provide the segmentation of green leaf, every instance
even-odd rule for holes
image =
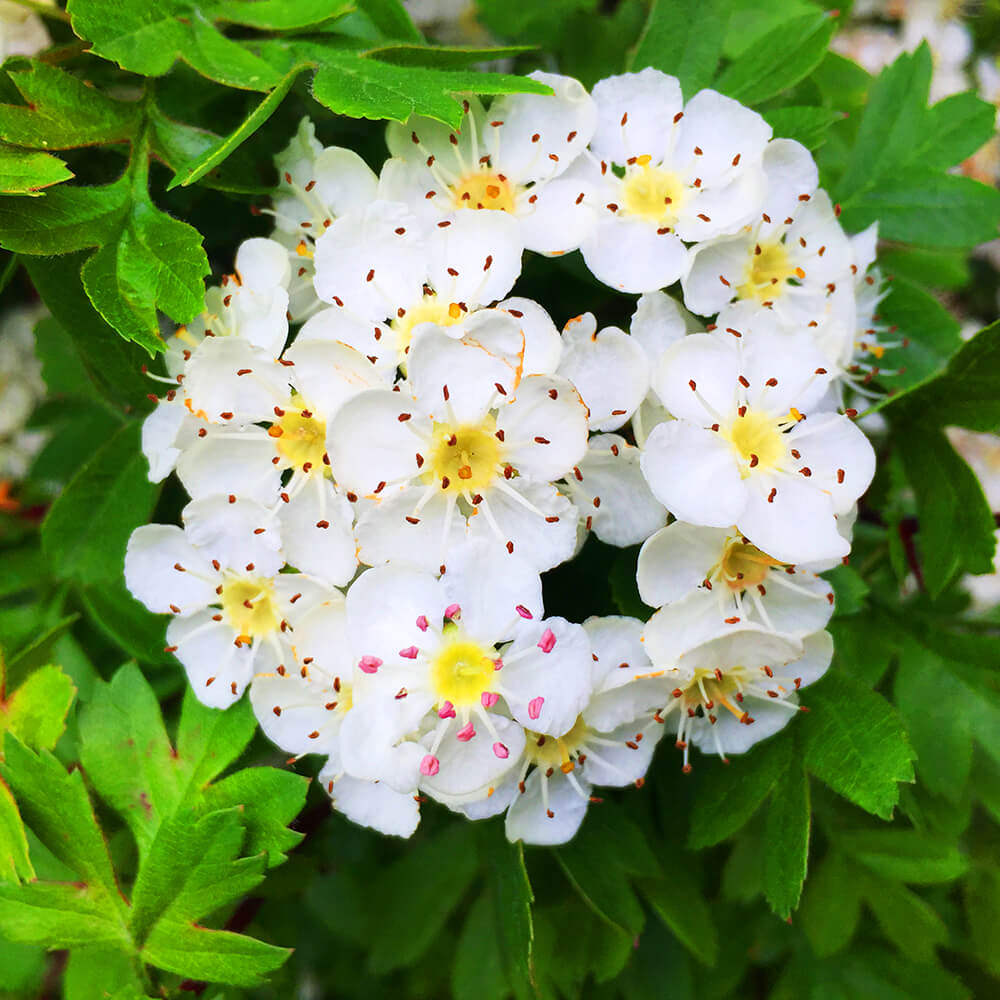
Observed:
[[[75,175],[64,162],[49,154],[41,152],[31,152],[0,144],[0,194],[11,195],[23,194],[34,195],[41,193],[42,189],[69,179]]]
[[[50,949],[65,948],[107,942],[127,943],[128,938],[117,913],[110,905],[107,896],[99,888],[69,883],[33,882],[22,886],[0,885],[0,934],[12,940],[22,943],[43,945]]]
[[[810,834],[810,800],[809,779],[799,754],[795,754],[772,792],[765,819],[763,869],[763,884],[765,897],[774,912],[783,919],[788,918],[798,905],[806,875]]]
[[[500,823],[492,823],[492,829],[484,830],[481,843],[489,899],[492,905],[493,937],[501,972],[501,980],[510,984],[516,996],[533,995],[534,975],[533,949],[534,945],[534,928],[532,906],[534,899],[525,864],[522,843],[512,844],[503,837]]]
[[[529,45],[516,45],[481,47],[459,46],[433,46],[413,44],[396,44],[377,47],[364,52],[365,57],[400,66],[416,66],[441,69],[462,69],[486,62],[512,59],[536,48]]]
[[[931,54],[927,45],[923,44],[913,53],[904,53],[878,76],[871,88],[847,166],[837,186],[837,200],[845,202],[869,185],[892,173],[909,159],[912,150],[923,144],[925,137],[926,106],[932,68]]]
[[[67,10],[72,19],[73,30],[78,36],[91,42],[91,52],[118,64],[122,68],[147,76],[160,76],[168,72],[179,57],[201,74],[228,86],[252,90],[266,91],[277,84],[279,76],[272,67],[238,43],[225,37],[212,24],[211,18],[218,16],[216,5],[209,3],[200,8],[182,0],[159,0],[154,5],[142,0],[124,0],[112,9],[99,0],[69,0]]]
[[[265,976],[282,966],[291,954],[291,949],[280,948],[240,934],[191,926],[180,926],[161,922],[154,929],[142,951],[143,960],[157,967],[189,978],[249,987],[260,985],[266,981]]]
[[[832,670],[809,694],[810,713],[801,728],[805,747],[805,762],[808,770],[839,794],[877,816],[889,819],[898,800],[897,782],[913,780],[913,753],[898,715],[885,699],[859,681]]]
[[[937,289],[958,289],[969,283],[971,274],[967,255],[960,251],[950,250],[925,250],[917,248],[887,247],[879,250],[879,264],[884,272],[917,284]]]
[[[905,956],[916,962],[929,962],[933,960],[935,947],[946,943],[948,939],[947,927],[932,906],[915,893],[892,881],[878,877],[866,869],[855,868],[864,889],[866,901],[886,936],[894,943]]]
[[[806,885],[799,914],[803,929],[815,953],[821,957],[832,955],[845,947],[852,937],[860,919],[862,896],[851,862],[835,850],[830,850],[811,875]]]
[[[995,545],[995,523],[981,484],[969,467],[953,448],[940,428],[907,422],[894,426],[893,440],[916,498],[919,523],[918,537],[923,579],[932,598],[938,596],[957,572],[992,573]]]
[[[927,115],[927,128],[923,142],[912,151],[910,162],[944,170],[961,162],[973,154],[994,135],[995,129],[996,108],[972,92],[968,91],[947,97],[930,108]]]
[[[917,769],[920,779],[929,791],[956,803],[962,796],[971,771],[973,754],[973,719],[966,712],[956,711],[954,707],[977,695],[951,672],[941,658],[914,641],[909,641],[904,648],[894,680],[894,700],[905,720],[917,757]]]
[[[205,790],[209,783],[238,758],[256,732],[257,725],[248,699],[244,699],[223,712],[200,704],[188,686],[185,692],[176,740],[176,750],[186,795]]]
[[[105,946],[80,946],[71,950],[63,981],[63,1000],[94,1000],[95,997],[128,1000],[144,999],[146,994],[137,975],[137,964],[132,955],[123,949]]]
[[[795,85],[817,67],[825,55],[829,41],[837,27],[836,19],[818,12],[808,14],[780,25],[729,64],[714,83],[715,89],[747,105],[756,105]]]
[[[86,372],[90,385],[80,384],[80,388],[87,391],[88,398],[102,399],[109,408],[119,412],[126,407],[144,412],[149,409],[149,383],[140,370],[146,355],[136,346],[123,340],[94,309],[83,288],[80,273],[84,254],[57,257],[28,257],[22,259],[33,284],[58,322],[58,327],[40,323],[36,330],[36,339],[41,356],[60,355],[78,358]]]
[[[462,111],[455,94],[469,91],[482,94],[525,93],[549,94],[552,89],[534,80],[502,74],[430,69],[414,66],[403,67],[328,49],[324,54],[313,84],[313,96],[321,103],[336,113],[358,118],[389,119],[405,123],[411,115],[425,116],[456,127],[460,124]]]
[[[962,884],[964,910],[976,956],[993,976],[1000,976],[1000,872],[985,868],[976,868]]]
[[[45,562],[39,549],[33,545],[29,547],[4,550],[3,559],[0,563],[0,598],[4,598],[41,585],[44,581],[47,574]]]
[[[706,773],[701,775],[691,814],[691,826],[688,839],[688,847],[696,849],[714,845],[735,834],[751,819],[788,765],[791,743],[786,739],[768,740],[740,760],[738,765],[711,762],[705,766]]]
[[[208,260],[201,245],[202,237],[196,229],[159,211],[143,194],[131,204],[118,232],[102,245],[83,267],[82,277],[85,290],[99,313],[125,338],[141,343],[151,355],[163,349],[157,312],[157,307],[179,322],[189,321],[204,307],[204,278],[209,272]]]
[[[366,14],[375,26],[386,38],[409,42],[422,43],[423,37],[400,0],[357,0],[357,7]]]
[[[133,891],[129,926],[136,943],[140,945],[155,931],[165,935],[170,927],[180,930],[211,913],[243,897],[263,880],[264,857],[238,857],[243,839],[243,826],[238,808],[209,813],[197,820],[191,812],[182,812],[163,822],[140,869]]]
[[[17,799],[25,823],[57,859],[80,877],[90,890],[103,892],[109,911],[124,915],[124,906],[104,839],[96,820],[79,771],[68,774],[56,758],[46,751],[36,755],[8,733],[4,745],[5,760],[0,766],[0,771]]]
[[[787,106],[766,111],[762,115],[772,127],[774,136],[796,140],[811,150],[817,148],[825,141],[827,132],[831,126],[845,117],[842,112],[825,108],[805,106]]]
[[[451,989],[454,1000],[503,1000],[511,992],[506,982],[495,917],[495,905],[491,893],[485,893],[478,897],[469,909],[455,948],[455,959],[451,975]]]
[[[58,579],[76,578],[86,585],[120,577],[127,541],[133,529],[148,521],[160,487],[148,481],[146,461],[140,450],[140,429],[137,422],[124,426],[100,447],[74,477],[51,507],[42,527],[42,544]]]
[[[710,85],[720,59],[728,21],[728,0],[653,0],[643,31],[635,48],[627,60],[627,68],[633,73],[650,66],[675,76],[679,79],[684,96],[688,99],[698,91]]]
[[[17,883],[35,878],[35,873],[29,857],[28,846],[23,823],[15,801],[7,785],[0,779],[0,884],[12,882]]]
[[[216,810],[240,806],[242,812],[243,822],[247,830],[247,839],[243,849],[249,855],[266,854],[269,868],[286,860],[285,853],[295,847],[303,838],[303,834],[287,828],[304,806],[309,783],[309,779],[290,771],[267,767],[247,767],[205,788],[199,810]]]
[[[906,166],[887,174],[843,202],[841,222],[848,231],[858,231],[878,220],[880,238],[931,248],[968,248],[994,237],[1000,216],[1000,191],[967,177],[941,173],[919,166]]]
[[[284,0],[219,0],[211,6],[212,16],[216,19],[265,30],[287,31],[320,25],[339,18],[356,8],[352,0],[297,0],[293,5]]]
[[[113,642],[139,661],[150,664],[177,664],[172,654],[164,652],[167,616],[155,614],[149,611],[130,594],[121,577],[78,590],[79,596],[89,619]]]
[[[834,589],[835,599],[835,612],[838,617],[845,617],[858,613],[866,608],[866,597],[870,591],[870,587],[859,573],[848,566],[841,565],[823,574]]]
[[[964,874],[969,866],[967,858],[955,847],[913,830],[897,829],[841,831],[835,838],[835,845],[857,861],[883,877],[895,881],[924,885],[950,882]]]
[[[412,847],[397,861],[385,868],[372,885],[369,907],[371,922],[368,933],[369,951],[368,965],[373,974],[380,976],[392,970],[412,963],[427,950],[471,883],[478,869],[476,851],[471,829],[464,824],[450,826],[434,837]],[[447,878],[440,877],[447,870]]]
[[[300,63],[284,75],[272,91],[261,101],[250,115],[230,134],[202,151],[198,156],[187,162],[172,164],[175,176],[168,186],[168,191],[179,185],[189,186],[226,160],[239,146],[253,135],[275,112],[302,71],[307,68],[308,63]]]
[[[16,145],[51,150],[128,141],[133,137],[141,121],[141,111],[138,102],[114,100],[71,74],[41,61],[17,59],[4,68],[26,105],[0,104],[0,138]]]
[[[697,868],[691,853],[672,851],[664,860],[665,878],[643,878],[640,883],[642,893],[659,919],[695,958],[707,966],[714,966],[718,959],[719,949],[718,934],[700,882],[692,872]]]
[[[52,661],[57,643],[65,637],[68,630],[78,618],[78,614],[72,614],[50,625],[45,624],[40,630],[32,632],[30,641],[17,650],[7,662],[7,680],[10,685],[18,684],[33,671]]]
[[[34,671],[5,701],[0,687],[0,739],[4,732],[9,732],[30,748],[52,750],[62,734],[68,712],[76,693],[76,689],[69,677],[56,666],[49,665]]]

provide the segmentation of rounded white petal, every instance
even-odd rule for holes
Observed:
[[[553,845],[565,843],[576,834],[584,818],[589,802],[589,781],[582,781],[583,795],[576,790],[565,775],[558,771],[546,780],[537,768],[525,780],[525,791],[516,798],[508,810],[505,823],[505,831],[508,841],[515,842],[520,840],[530,844]],[[547,782],[545,797],[542,791],[542,781]]]
[[[672,232],[659,233],[657,223],[636,217],[621,216],[605,212],[600,215],[591,233],[581,245],[581,251],[588,268],[597,279],[609,286],[623,292],[642,293],[654,291],[669,285],[681,278],[687,268],[689,253],[677,235]]]
[[[699,150],[692,158],[689,172],[711,183],[752,172],[763,173],[761,162],[765,148],[772,135],[772,129],[760,115],[736,101],[713,90],[707,89],[697,92],[685,106],[683,118],[679,126],[674,156],[682,161]],[[738,156],[738,167],[733,167],[733,160]]]
[[[597,331],[594,316],[589,313],[568,322],[563,333],[563,349],[558,374],[573,383],[590,412],[589,426],[592,431],[608,431],[620,428],[641,403],[649,388],[649,364],[644,349],[621,329],[610,327]]]
[[[811,471],[810,483],[830,496],[834,514],[845,514],[870,485],[875,471],[875,454],[870,442],[862,430],[847,417],[839,414],[825,413],[813,415],[794,429],[789,437],[801,454],[800,464]]]
[[[167,631],[167,642],[177,648],[175,654],[185,668],[193,691],[198,700],[209,707],[225,709],[238,700],[254,673],[254,662],[257,650],[246,644],[235,646],[233,628],[226,623],[212,621],[212,611],[204,610],[188,617],[176,618],[170,622]]]
[[[280,471],[272,461],[275,451],[272,439],[261,428],[253,427],[241,432],[209,432],[206,437],[198,439],[178,460],[177,471],[179,478],[193,499],[215,494],[234,495],[269,505],[275,501],[280,487]]]
[[[285,354],[285,359],[293,362],[292,377],[297,390],[309,407],[326,421],[330,420],[343,404],[366,389],[388,387],[384,372],[359,351],[343,343],[314,340],[298,341]]]
[[[412,727],[414,714],[427,706],[420,704],[413,712],[407,698],[399,702],[378,695],[373,695],[365,700],[355,703],[343,720],[341,727],[341,757],[344,769],[353,777],[369,781],[382,781],[397,792],[415,794],[420,777],[419,766],[424,754],[423,748],[417,743],[403,737]]]
[[[749,276],[755,244],[755,234],[751,232],[704,242],[693,248],[689,270],[682,280],[684,300],[690,309],[703,316],[714,315],[726,306]]]
[[[277,674],[259,674],[252,680],[249,696],[255,715],[262,730],[273,743],[286,752],[297,755],[321,753],[339,752],[338,741],[342,715],[334,709],[327,709],[325,705],[337,703],[339,695],[330,685],[317,683],[303,677],[296,671],[290,671],[284,676]]]
[[[180,399],[169,401],[162,399],[144,420],[142,426],[142,450],[149,463],[149,481],[160,482],[172,471],[185,446],[193,440],[200,424],[190,413]]]
[[[232,503],[225,495],[213,495],[189,502],[182,512],[187,537],[208,559],[217,561],[224,567],[242,571],[246,565],[253,564],[255,573],[260,576],[270,576],[278,572],[285,561],[281,551],[282,539],[278,521],[271,509],[251,500],[236,497]]]
[[[725,528],[737,522],[747,503],[747,491],[728,444],[713,432],[682,421],[671,421],[657,426],[649,436],[640,460],[641,469],[654,495],[676,518],[690,523]]]
[[[497,308],[502,309],[519,322],[524,339],[524,352],[522,366],[522,375],[545,374],[553,374],[558,365],[562,347],[561,337],[551,318],[544,308],[532,300],[519,297],[513,297],[500,302]]]
[[[469,797],[485,796],[489,788],[500,784],[522,756],[525,742],[524,730],[515,722],[499,716],[490,715],[497,739],[477,719],[472,719],[477,733],[467,741],[461,741],[455,737],[460,728],[453,723],[446,732],[436,752],[440,768],[435,775],[421,777],[420,790],[447,802]],[[494,750],[494,742],[502,743],[508,750],[508,757],[499,757]],[[429,749],[435,734],[429,733],[423,739],[424,746]]]
[[[658,608],[681,599],[700,586],[722,557],[730,532],[723,528],[699,526],[675,521],[648,539],[639,552],[636,577],[639,593],[643,601],[651,607]]]
[[[353,529],[353,509],[345,497],[337,493],[329,481],[319,476],[315,476],[287,503],[282,503],[278,509],[284,553],[287,562],[301,571],[318,577],[335,586],[347,585],[357,569],[357,553]]]
[[[646,292],[639,298],[630,325],[630,332],[633,338],[645,351],[650,365],[655,366],[667,348],[690,332],[698,329],[698,323],[677,300],[660,291]]]
[[[193,353],[186,370],[184,389],[194,415],[204,414],[209,421],[238,421],[253,422],[266,419],[272,414],[274,406],[283,404],[288,398],[288,377],[283,367],[275,363],[271,356],[239,337],[212,337],[205,339]]]
[[[667,147],[674,128],[674,119],[682,109],[683,100],[679,80],[651,67],[638,72],[611,76],[600,81],[593,87],[593,97],[598,110],[598,125],[590,146],[595,155],[610,162],[624,164],[629,157],[649,154],[658,160]]]
[[[326,147],[315,156],[312,169],[312,179],[316,181],[316,192],[319,198],[331,211],[335,217],[360,208],[376,198],[378,179],[372,170],[355,151],[341,147]]]
[[[520,236],[526,248],[537,253],[554,256],[578,249],[593,229],[596,217],[593,206],[595,202],[593,186],[588,183],[585,175],[574,170],[571,174],[532,188],[527,195],[523,195],[517,209]]]
[[[767,193],[764,204],[764,212],[776,222],[794,214],[801,205],[799,195],[813,195],[819,182],[817,165],[808,149],[791,139],[776,138],[768,143],[763,155],[763,163],[767,179]]]
[[[694,422],[704,427],[715,423],[735,410],[737,403],[738,378],[744,368],[736,338],[722,327],[718,332],[690,335],[671,345],[663,355],[652,376],[652,386],[663,405],[676,417]]]
[[[242,283],[242,287],[260,291],[286,286],[291,275],[288,253],[285,247],[275,240],[257,237],[246,240],[241,244],[236,254],[235,269]]]
[[[335,808],[353,822],[373,829],[383,834],[408,838],[414,833],[419,823],[419,803],[413,794],[396,791],[384,782],[363,781],[347,775],[338,778],[333,769],[325,770],[319,774],[320,783],[326,787],[332,782],[331,798]]]
[[[214,602],[219,578],[206,555],[198,551],[180,528],[172,525],[151,524],[138,527],[131,535],[127,546],[124,565],[125,582],[130,592],[150,610],[157,613],[169,613],[176,607],[183,614],[189,614]]]
[[[510,291],[521,272],[522,243],[517,219],[504,211],[459,211],[436,227],[426,242],[427,272],[431,286],[442,300],[465,304],[471,308],[478,305],[488,305],[502,298]]]

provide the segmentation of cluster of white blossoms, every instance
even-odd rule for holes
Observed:
[[[167,353],[169,389],[145,422],[143,443],[154,480],[175,472],[191,497],[179,525],[146,525],[132,535],[124,568],[131,591],[153,611],[173,614],[166,636],[200,700],[222,709],[246,690],[264,732],[287,753],[324,755],[321,779],[338,811],[386,833],[410,835],[426,797],[473,818],[505,812],[509,838],[552,844],[571,838],[599,787],[641,785],[656,743],[668,732],[687,771],[691,746],[728,758],[783,727],[800,708],[798,690],[823,674],[831,660],[832,589],[817,573],[842,561],[849,551],[855,503],[874,475],[874,450],[842,406],[874,376],[881,351],[874,230],[848,239],[802,145],[775,137],[761,116],[710,89],[684,100],[677,79],[651,69],[602,80],[590,94],[572,78],[536,73],[554,94],[504,96],[486,108],[470,95],[458,130],[422,118],[388,126],[389,157],[377,175],[351,150],[321,147],[309,121],[279,156],[274,238],[245,241],[232,274],[207,294],[205,314],[172,337]],[[653,617],[593,617],[580,624],[545,615],[540,574],[573,558],[589,534],[612,546],[639,546],[638,588]],[[556,256],[578,250],[597,279],[638,297],[628,332],[577,314],[559,331],[543,305],[515,294],[525,253]]]

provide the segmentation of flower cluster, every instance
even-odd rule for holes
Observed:
[[[154,480],[175,471],[190,496],[180,525],[146,525],[132,535],[125,563],[128,586],[151,610],[173,614],[166,635],[200,699],[221,709],[248,692],[263,731],[284,751],[325,756],[321,779],[338,810],[385,833],[410,835],[427,796],[472,818],[505,812],[508,837],[538,843],[564,842],[577,830],[596,786],[641,785],[655,745],[668,729],[687,770],[691,746],[726,757],[781,729],[799,708],[798,693],[830,664],[833,592],[818,574],[847,556],[856,501],[872,480],[875,453],[842,405],[876,373],[885,334],[874,318],[881,283],[874,263],[875,231],[846,237],[805,147],[776,137],[760,115],[709,89],[684,101],[677,79],[649,69],[603,80],[589,93],[574,79],[539,72],[553,94],[502,96],[486,108],[470,95],[458,130],[422,119],[388,127],[389,156],[378,176],[351,150],[321,147],[309,121],[279,156],[274,237],[243,243],[233,273],[207,295],[204,314],[170,339],[166,393],[145,423],[143,444]],[[594,617],[580,624],[545,615],[540,574],[573,558],[589,532],[611,546],[641,545],[636,582],[652,618]],[[578,250],[596,279],[638,298],[628,332],[581,312],[558,330],[543,305],[515,294],[525,253],[556,256]]]

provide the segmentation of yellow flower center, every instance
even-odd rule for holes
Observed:
[[[647,155],[638,158],[638,169],[630,168],[626,175],[623,187],[623,208],[629,214],[667,226],[673,226],[676,222],[678,213],[688,195],[686,187],[676,173],[648,165],[651,158]]]
[[[431,683],[440,702],[449,701],[456,707],[466,707],[479,703],[483,693],[489,691],[495,669],[494,659],[496,653],[465,637],[458,629],[446,630],[443,645],[431,663]]]
[[[738,297],[742,299],[754,299],[758,301],[769,301],[781,295],[787,286],[787,280],[796,275],[796,270],[791,264],[788,252],[781,242],[758,244],[755,248],[746,282],[737,288]]]
[[[397,333],[399,352],[404,353],[410,344],[414,328],[420,324],[429,322],[444,327],[452,326],[460,321],[466,313],[458,303],[446,303],[434,295],[425,295],[419,303],[407,310],[400,316],[391,322],[390,326]]]
[[[526,738],[525,751],[527,758],[538,767],[548,769],[560,768],[566,774],[574,769],[574,759],[578,751],[590,734],[590,729],[579,715],[572,728],[560,737],[555,737],[526,730],[525,734]]]
[[[727,667],[725,673],[707,668],[699,668],[695,670],[694,676],[684,690],[684,710],[691,709],[700,704],[707,713],[720,705],[741,720],[747,715],[740,699],[736,697],[753,678],[747,668],[740,666]]]
[[[456,493],[480,490],[489,485],[495,477],[501,454],[501,444],[497,437],[496,419],[488,413],[479,425],[454,427],[446,423],[434,423],[432,434],[434,445],[426,459],[425,483],[438,482],[445,491]]]
[[[515,193],[511,184],[503,176],[487,171],[476,171],[460,179],[453,187],[453,201],[456,208],[489,209],[513,212],[515,208]]]
[[[299,410],[286,410],[283,416],[269,429],[269,433],[276,441],[276,447],[280,455],[290,462],[292,466],[301,468],[310,467],[306,471],[324,470],[328,472],[329,467],[324,464],[324,456],[326,452],[326,423],[314,415],[308,408]]]
[[[733,539],[726,547],[719,568],[721,577],[726,586],[733,591],[741,591],[749,587],[753,587],[764,582],[768,575],[770,568],[782,564],[751,544],[739,539]]]
[[[222,585],[221,602],[224,615],[237,633],[240,643],[249,643],[253,640],[267,636],[279,627],[281,618],[276,606],[276,597],[272,580],[268,578],[242,577],[230,579]]]
[[[732,445],[745,464],[741,470],[742,477],[747,478],[753,470],[759,471],[772,470],[778,466],[786,456],[787,449],[782,432],[776,420],[764,413],[747,410],[744,416],[738,417],[726,428],[721,432]]]

